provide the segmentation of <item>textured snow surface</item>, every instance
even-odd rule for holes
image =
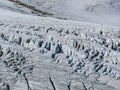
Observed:
[[[103,25],[88,23],[74,21],[64,20],[55,19],[46,17],[47,18],[31,15],[27,15],[27,13],[32,14],[30,11],[21,7],[17,12],[15,10],[19,7],[17,7],[8,1],[0,1],[2,5],[0,9],[0,24],[0,90],[119,90],[120,86],[120,45],[120,28],[111,26]],[[6,8],[5,10],[6,5],[13,8],[12,9]],[[21,9],[23,9],[25,13],[20,12]]]

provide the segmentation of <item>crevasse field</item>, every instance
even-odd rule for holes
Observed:
[[[0,0],[0,90],[120,90],[120,22],[120,0]]]

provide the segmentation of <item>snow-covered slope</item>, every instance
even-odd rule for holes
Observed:
[[[86,22],[103,24],[120,25],[119,23],[120,19],[119,20],[120,16],[120,0],[18,0],[31,6],[35,6],[35,8],[36,8],[43,11],[53,14],[54,17],[73,20],[78,20]]]
[[[0,68],[0,90],[59,90],[119,90],[120,86],[120,45],[120,29],[119,27],[88,23],[76,21],[64,20],[56,19],[47,17],[33,16],[30,10],[26,10],[22,7],[18,9],[15,8],[19,8],[8,1],[4,0],[5,1],[0,1],[2,3],[2,7],[0,9]],[[25,13],[20,12],[21,9],[23,9]],[[28,11],[31,15],[28,15],[27,13]],[[10,8],[4,8],[9,7]]]
[[[14,3],[10,2],[9,2],[6,0],[0,0],[0,9],[2,9],[6,11],[7,9],[10,13],[10,11],[14,12],[12,11],[17,12],[24,14],[32,14],[30,9],[22,7],[19,5],[15,5]],[[1,13],[2,13],[2,12],[1,11]],[[7,15],[7,12],[6,13]]]

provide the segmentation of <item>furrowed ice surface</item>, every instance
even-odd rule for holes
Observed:
[[[16,12],[11,11],[2,7],[0,10],[0,25],[0,83],[0,90],[119,90],[120,86],[120,46],[120,28],[111,26],[102,25],[73,21],[69,21],[55,19],[46,17],[47,18],[35,16],[23,14]],[[5,0],[12,7],[10,3]]]

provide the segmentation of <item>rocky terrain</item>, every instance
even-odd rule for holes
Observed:
[[[24,10],[25,14],[18,12],[22,10],[19,10],[16,12],[11,11],[2,7],[0,9],[1,13],[0,14],[0,68],[0,90],[119,90],[120,86],[120,57],[119,59],[120,53],[120,28],[115,26],[95,24],[67,20],[61,20],[45,17],[47,18],[32,15],[28,15],[28,13],[33,14]],[[14,11],[16,8],[14,5]],[[5,2],[10,3],[9,1]]]

